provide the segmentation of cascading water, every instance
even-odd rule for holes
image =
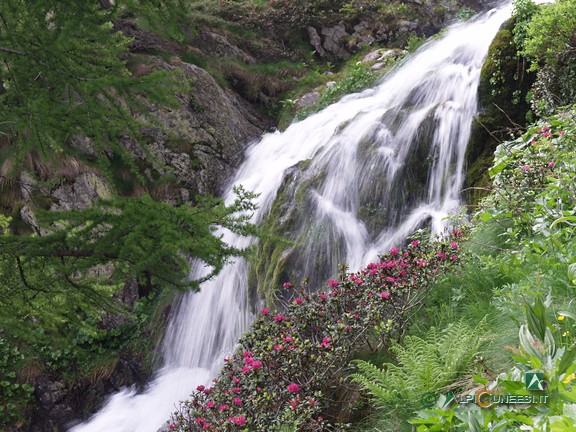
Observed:
[[[294,190],[306,183],[304,214],[297,216],[300,240],[294,262],[316,281],[324,280],[336,271],[336,264],[346,262],[354,270],[401,241],[415,229],[427,223],[438,233],[445,225],[445,217],[460,205],[459,194],[463,183],[464,155],[476,106],[477,89],[481,67],[489,45],[503,21],[510,16],[510,6],[491,12],[473,22],[454,26],[442,38],[427,45],[375,88],[350,96],[280,133],[268,134],[249,148],[245,161],[231,183],[260,194],[254,219],[257,223],[267,216],[282,184],[300,181]],[[252,319],[247,292],[248,264],[241,259],[223,269],[219,276],[203,284],[201,293],[183,296],[166,335],[163,350],[165,364],[143,394],[128,389],[115,394],[93,419],[71,430],[75,432],[153,432],[162,427],[180,400],[185,399],[198,384],[205,384],[217,373],[222,358],[232,351],[237,340],[248,328]],[[250,240],[224,233],[226,242],[238,247],[248,246]],[[296,169],[298,163],[310,160],[305,169]],[[230,190],[224,198],[229,203],[235,198]]]

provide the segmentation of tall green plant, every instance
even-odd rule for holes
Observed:
[[[382,407],[398,405],[414,407],[419,403],[421,396],[427,392],[436,391],[454,382],[468,371],[475,359],[480,353],[480,349],[489,338],[486,333],[486,326],[484,322],[475,327],[471,327],[461,321],[442,329],[432,328],[423,338],[416,336],[408,336],[402,339],[402,344],[396,343],[391,349],[397,360],[397,364],[388,363],[379,368],[368,362],[361,360],[353,361],[359,371],[351,376],[352,381],[359,383],[370,393],[376,405]]]
[[[576,367],[576,345],[564,344],[557,328],[547,321],[547,306],[537,297],[532,305],[526,305],[525,312],[526,322],[520,326],[519,334],[520,348],[514,357],[517,365],[507,372],[500,374],[494,382],[483,379],[477,379],[486,388],[495,393],[499,391],[514,395],[528,396],[532,394],[527,388],[527,373],[536,371],[544,374],[545,388],[537,394],[547,396],[546,404],[533,404],[526,406],[499,404],[497,409],[488,408],[482,410],[476,406],[463,408],[456,404],[446,407],[446,399],[443,395],[435,408],[418,412],[418,418],[411,422],[417,425],[417,432],[462,430],[481,431],[506,431],[529,430],[534,432],[563,431],[573,431],[576,420],[576,387],[574,383]],[[567,317],[576,318],[572,313],[562,312],[559,316],[563,320]]]

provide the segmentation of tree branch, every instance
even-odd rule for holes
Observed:
[[[5,52],[10,54],[21,55],[19,56],[24,56],[27,54],[24,52],[20,51],[5,47],[0,46],[0,52]]]

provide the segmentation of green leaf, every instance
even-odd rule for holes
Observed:
[[[472,377],[474,381],[482,384],[486,386],[489,382],[487,379],[477,375],[475,375]]]
[[[545,312],[545,308],[540,298],[538,297],[534,301],[534,306],[526,305],[525,309],[526,311],[527,322],[529,331],[543,343],[545,342],[547,324],[546,319]]]
[[[550,226],[550,228],[552,228],[558,224],[562,223],[563,222],[572,222],[576,221],[576,216],[564,216],[566,217],[561,217],[555,220]]]
[[[567,272],[569,280],[573,282],[572,283],[576,285],[576,263],[573,263],[568,266],[568,270]]]
[[[561,398],[570,402],[576,403],[576,386],[573,386],[571,390],[569,392],[565,391],[564,392],[560,392],[560,396]]]
[[[502,160],[488,171],[489,176],[492,178],[503,171],[507,166],[508,164],[508,158]]]

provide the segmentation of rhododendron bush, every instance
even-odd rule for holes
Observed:
[[[295,290],[291,303],[280,311],[263,308],[251,329],[240,341],[236,352],[225,361],[225,365],[211,387],[200,386],[172,417],[169,429],[181,431],[272,431],[287,427],[291,430],[309,431],[342,430],[345,426],[337,416],[344,403],[340,386],[346,378],[348,362],[362,350],[373,350],[385,348],[391,339],[400,337],[434,280],[452,268],[459,260],[458,239],[462,234],[455,230],[447,241],[430,243],[413,240],[404,251],[394,248],[380,260],[355,273],[350,273],[343,266],[337,280],[329,280],[325,289],[312,293],[307,285],[295,289],[290,282],[284,283],[284,289]]]

